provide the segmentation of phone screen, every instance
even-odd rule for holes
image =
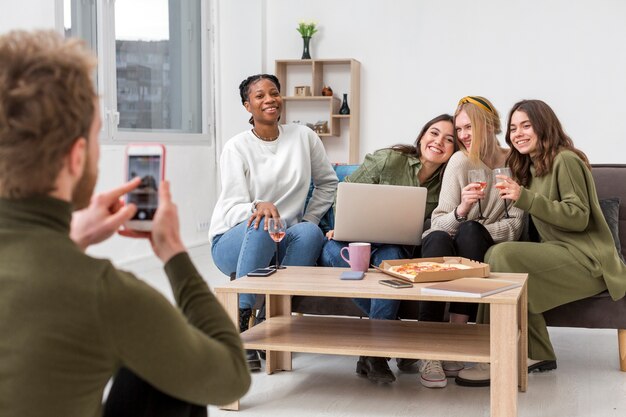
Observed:
[[[161,174],[161,155],[128,155],[128,180],[138,177],[142,178],[139,186],[128,194],[127,203],[134,203],[137,207],[137,211],[132,220],[152,220],[158,206],[158,192],[160,184]]]

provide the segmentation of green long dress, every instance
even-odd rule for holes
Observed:
[[[528,339],[529,357],[538,360],[552,360],[556,358],[542,313],[557,306],[595,295],[607,289],[614,300],[622,298],[626,291],[626,267],[619,257],[614,245],[610,231],[600,208],[594,181],[590,171],[584,163],[573,151],[562,151],[555,157],[552,172],[539,178],[531,165],[532,176],[529,186],[521,189],[520,197],[513,205],[528,212],[538,232],[541,243],[527,242],[507,242],[496,245],[487,252],[486,259],[493,272],[528,272]]]

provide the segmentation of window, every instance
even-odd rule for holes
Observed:
[[[102,101],[104,121],[103,141],[156,141],[174,143],[189,141],[196,142],[207,141],[213,121],[213,111],[210,91],[211,83],[208,52],[210,48],[208,5],[200,0],[63,0],[64,29],[66,36],[77,36],[83,38],[97,52],[99,60],[97,82]]]

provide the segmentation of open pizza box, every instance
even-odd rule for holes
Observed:
[[[445,257],[422,258],[391,260],[383,261],[376,269],[391,276],[412,282],[424,282],[447,281],[459,278],[470,277],[488,277],[490,273],[490,265],[461,257],[447,256]],[[416,272],[415,276],[397,273],[390,270],[391,267],[412,263],[421,263],[424,262],[430,262],[455,265],[461,264],[465,269],[459,269],[439,271],[424,271]]]

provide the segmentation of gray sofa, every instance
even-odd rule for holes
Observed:
[[[606,291],[598,295],[561,306],[544,313],[548,326],[614,329],[618,329],[618,337],[620,360],[620,369],[626,372],[626,297],[614,302]],[[619,236],[619,245],[622,255],[626,257],[626,165],[593,165],[593,174],[600,200],[614,199],[613,213],[608,215],[605,210],[608,223]],[[313,297],[294,296],[292,302],[292,312],[308,314],[362,316],[362,313],[351,300],[343,298]],[[400,305],[399,316],[404,319],[417,319],[417,302],[405,302]],[[619,206],[615,200],[619,198]]]

